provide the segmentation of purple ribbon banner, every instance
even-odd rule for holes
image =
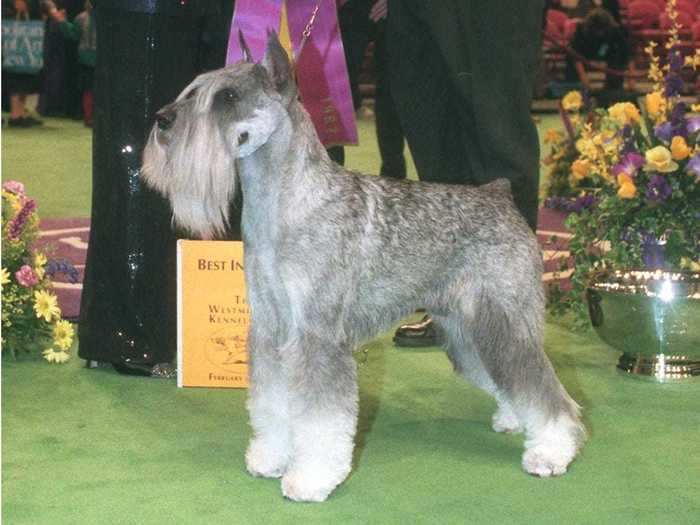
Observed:
[[[335,145],[356,145],[358,140],[352,99],[342,43],[337,19],[336,2],[332,0],[290,0],[286,6],[290,38],[296,61],[297,81],[303,105],[309,113],[322,143],[327,147]],[[230,64],[243,60],[237,32],[242,32],[254,59],[261,60],[265,50],[268,29],[275,30],[279,35],[282,0],[237,0],[230,33],[226,63]],[[310,35],[304,46],[300,56],[298,55],[303,36],[303,32],[317,4],[320,8]]]

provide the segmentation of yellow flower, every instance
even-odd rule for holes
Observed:
[[[693,271],[700,271],[700,262],[698,262],[694,261],[689,258],[685,257],[681,257],[680,264],[681,268],[685,268],[689,269]]]
[[[12,209],[15,214],[19,212],[22,207],[22,204],[19,197],[12,193],[2,190],[2,197],[8,201]]]
[[[595,144],[592,139],[586,138],[581,138],[575,144],[577,151],[586,157],[590,159],[595,159],[598,153],[597,148]]]
[[[655,171],[663,173],[667,173],[672,172],[678,169],[678,164],[672,160],[671,152],[665,147],[660,145],[647,151],[645,154],[646,163],[643,169],[646,171]]]
[[[4,267],[1,269],[0,276],[0,282],[3,286],[9,283],[10,283],[10,275],[9,271],[5,268]]]
[[[627,124],[638,123],[640,120],[640,115],[636,106],[628,102],[622,102],[614,105],[609,108],[608,111],[609,116],[619,124],[623,126]]]
[[[573,162],[571,169],[571,172],[573,176],[574,180],[578,181],[584,178],[589,174],[590,170],[590,161],[583,159],[578,159]]]
[[[660,114],[663,108],[665,101],[661,93],[655,90],[654,92],[647,94],[645,99],[646,105],[646,109],[651,117],[655,117]]]
[[[544,144],[555,144],[561,142],[562,138],[563,138],[561,133],[558,129],[550,128],[545,132],[544,139]]]
[[[571,91],[564,96],[562,100],[562,106],[564,110],[571,111],[578,111],[581,107],[583,102],[581,93],[578,91]]]
[[[625,173],[621,173],[617,178],[618,186],[622,186],[626,184],[630,184],[634,185],[634,181],[631,176]]]
[[[53,332],[54,344],[64,351],[68,350],[72,345],[74,334],[74,329],[70,322],[64,320],[60,320],[54,325]]]
[[[44,358],[50,363],[54,362],[60,364],[64,363],[70,359],[70,355],[66,352],[60,351],[56,351],[52,348],[47,348],[43,353]]]
[[[67,362],[70,358],[70,354],[67,352],[56,352],[55,358],[55,362],[61,364]]]
[[[633,183],[629,182],[624,182],[619,188],[617,193],[620,198],[625,199],[630,199],[636,197],[637,188]]]
[[[35,301],[34,308],[37,318],[41,318],[43,317],[46,322],[50,322],[55,318],[60,317],[61,313],[60,309],[58,306],[56,296],[44,291],[36,291],[34,294]]]
[[[44,278],[45,274],[45,269],[44,267],[47,263],[47,258],[44,254],[40,252],[36,252],[34,258],[34,265],[35,263],[34,271],[40,281]]]
[[[690,155],[691,151],[687,144],[685,140],[682,136],[674,136],[671,143],[671,152],[673,160],[682,160],[686,158]]]

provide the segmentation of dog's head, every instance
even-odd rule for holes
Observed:
[[[244,45],[246,60],[227,67],[200,75],[185,88],[175,100],[158,111],[144,151],[141,174],[146,183],[170,200],[175,223],[204,238],[210,238],[224,232],[228,224],[228,213],[237,185],[235,165],[237,159],[251,155],[264,145],[286,116],[289,104],[296,99],[296,87],[287,55],[274,34],[270,33],[265,54],[261,63],[252,63],[247,49]]]

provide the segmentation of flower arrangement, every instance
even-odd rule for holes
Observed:
[[[74,328],[68,321],[62,320],[56,296],[50,292],[50,279],[59,266],[53,261],[49,261],[44,253],[31,248],[37,237],[39,221],[35,201],[28,197],[22,184],[15,181],[8,181],[2,185],[2,267],[1,271],[2,299],[2,335],[3,351],[8,350],[15,358],[20,350],[30,351],[36,348],[43,350],[43,356],[48,362],[63,363],[70,358],[70,350],[74,336]],[[62,268],[75,279],[75,268]]]
[[[545,207],[557,209],[568,212],[579,212],[585,208],[589,208],[593,203],[590,191],[600,186],[599,181],[591,176],[585,162],[579,159],[582,134],[586,124],[591,124],[597,118],[597,114],[591,110],[591,101],[577,91],[571,91],[564,96],[559,105],[559,113],[564,126],[565,134],[554,128],[546,130],[543,142],[549,146],[549,154],[542,160],[546,170]]]
[[[620,269],[639,269],[700,270],[700,117],[691,114],[700,110],[700,106],[687,107],[680,97],[682,83],[680,72],[683,67],[700,68],[700,49],[684,60],[680,51],[675,0],[668,0],[667,14],[673,22],[666,45],[666,60],[664,66],[656,52],[657,44],[652,43],[645,49],[650,58],[649,77],[654,84],[652,92],[643,97],[638,105],[626,102],[616,104],[607,109],[595,109],[595,117],[582,122],[574,146],[578,154],[571,164],[568,176],[573,192],[588,203],[568,216],[566,224],[573,235],[569,244],[575,267],[571,279],[572,291],[563,298],[576,311],[578,322],[588,324],[584,293],[590,281],[602,272]]]

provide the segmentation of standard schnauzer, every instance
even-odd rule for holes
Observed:
[[[204,238],[220,237],[227,228],[230,204],[237,190],[243,191],[242,228],[251,323],[248,341],[251,383],[248,404],[253,434],[246,455],[247,470],[255,476],[281,477],[283,495],[294,500],[323,501],[350,473],[358,410],[357,371],[352,351],[359,343],[387,329],[419,307],[426,307],[444,334],[446,351],[457,373],[495,397],[498,405],[492,423],[496,432],[525,432],[524,470],[540,477],[563,475],[584,440],[585,432],[579,418],[579,408],[561,385],[543,349],[544,303],[541,254],[535,237],[513,203],[508,181],[500,180],[478,187],[411,182],[358,174],[331,162],[299,100],[288,57],[272,32],[261,63],[248,60],[197,77],[173,102],[159,111],[144,154],[142,175],[146,183],[170,199],[175,223]]]

